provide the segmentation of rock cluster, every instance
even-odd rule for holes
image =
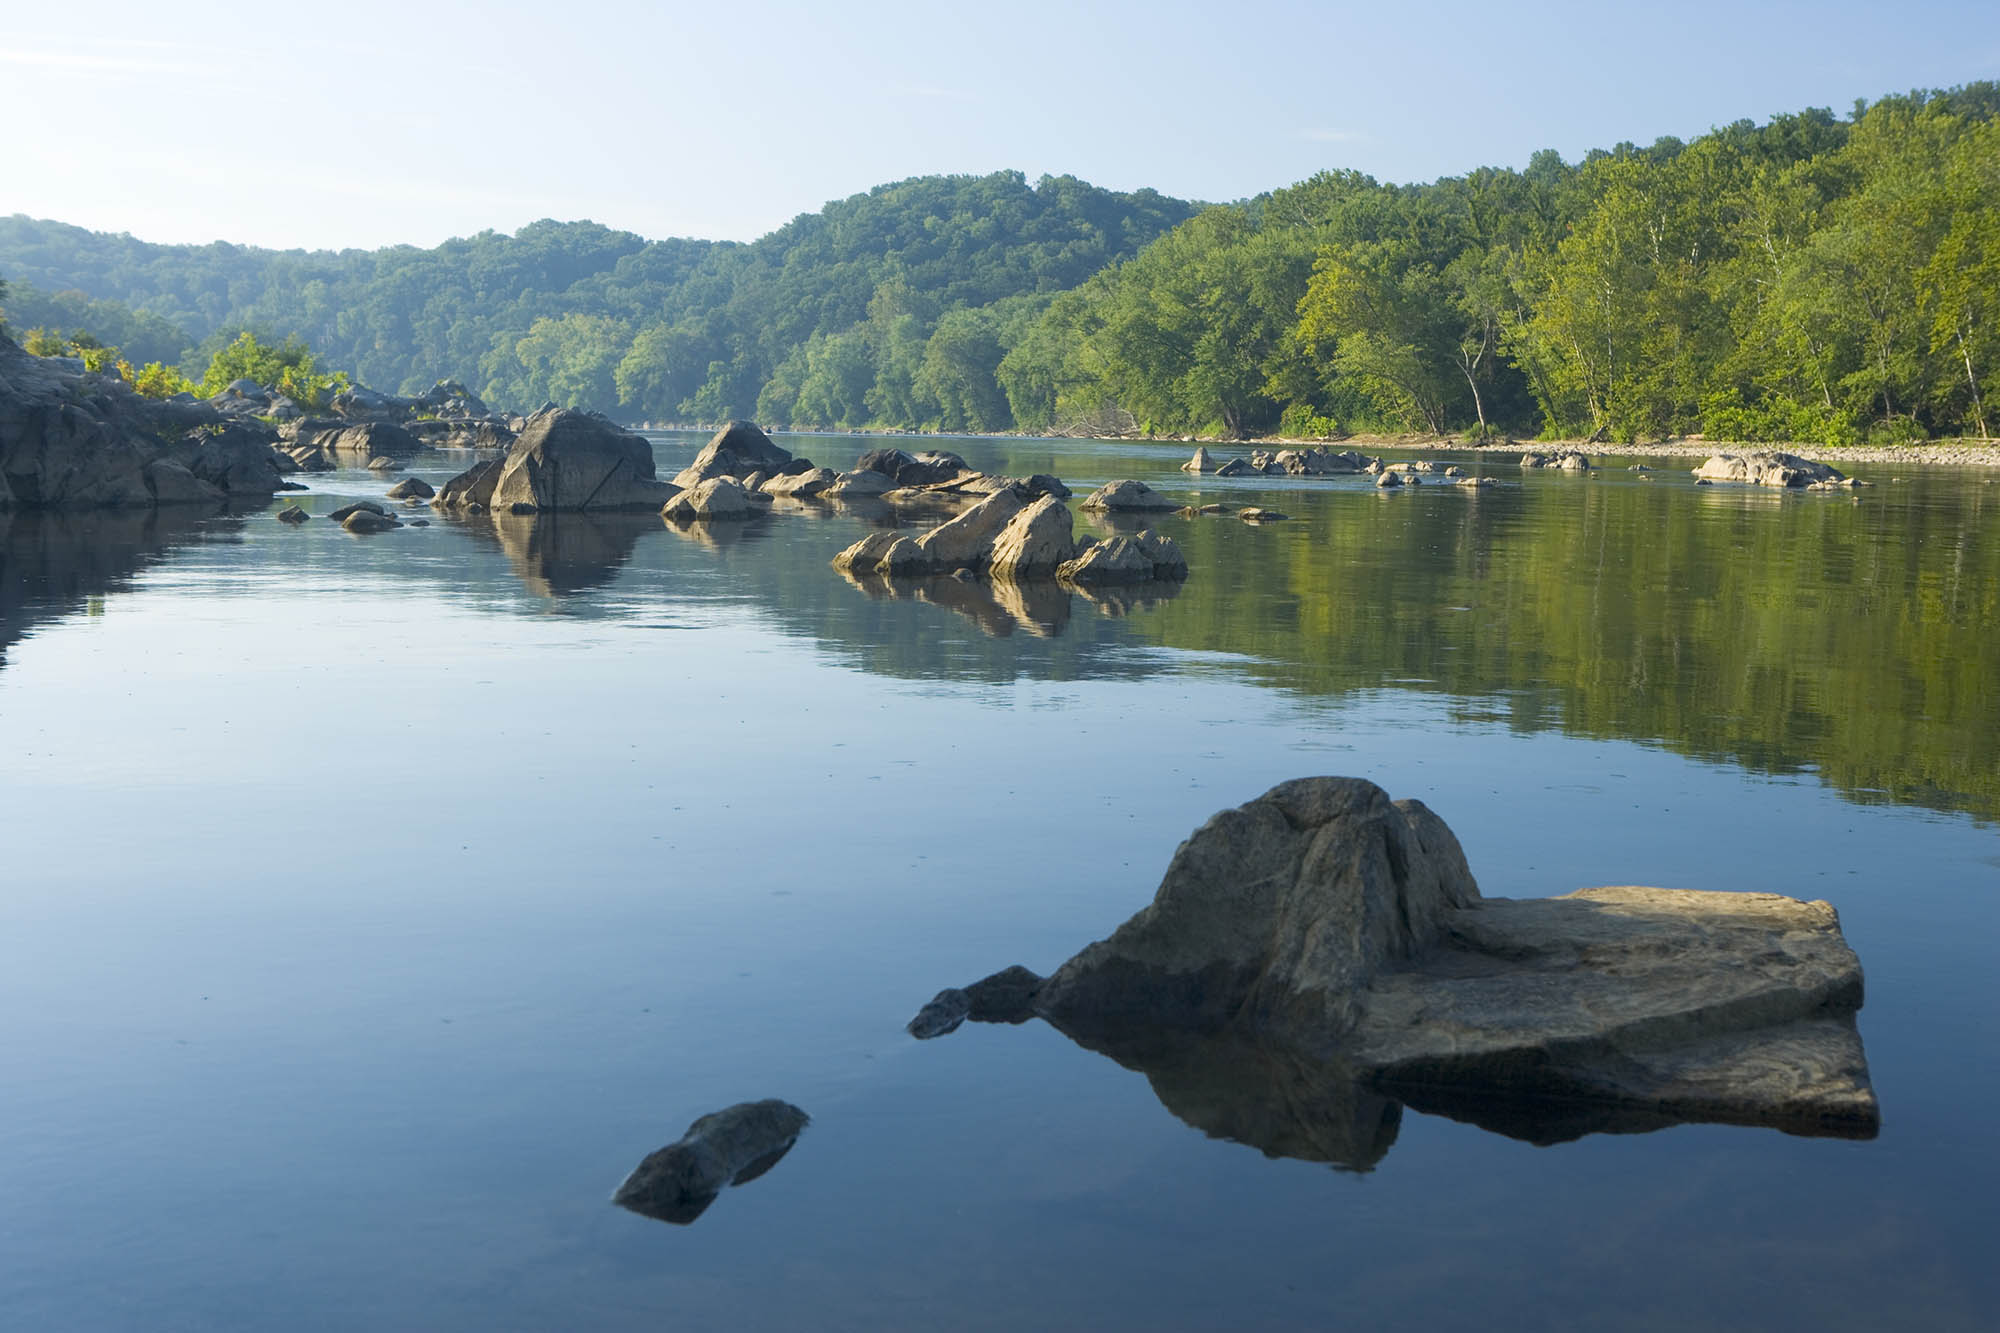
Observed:
[[[1218,476],[1272,475],[1303,476],[1351,474],[1367,471],[1375,460],[1354,451],[1334,451],[1321,445],[1304,449],[1256,450],[1247,458],[1234,458],[1218,464],[1204,446],[1181,468],[1192,473],[1212,473]]]
[[[1565,449],[1545,453],[1531,452],[1524,453],[1519,460],[1519,466],[1530,469],[1543,468],[1570,471],[1589,471],[1593,465],[1587,455],[1575,450]]]
[[[1104,541],[1073,537],[1073,518],[1067,506],[1052,494],[1032,496],[1022,487],[1009,486],[992,492],[943,524],[915,536],[888,530],[873,533],[834,556],[834,566],[846,572],[915,579],[964,571],[1012,582],[1054,577],[1075,584],[1134,582],[1185,578],[1187,562],[1172,539],[1145,531],[1133,537],[1117,536]]]

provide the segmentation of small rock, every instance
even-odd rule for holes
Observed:
[[[1260,523],[1284,521],[1289,520],[1289,515],[1278,511],[1254,507],[1247,507],[1238,511],[1237,516],[1244,521],[1255,524]]]
[[[279,521],[289,524],[301,524],[307,522],[310,517],[304,509],[296,505],[291,505],[278,512],[276,517]]]
[[[427,500],[433,498],[436,493],[433,487],[420,479],[412,477],[401,481],[387,491],[387,498],[401,500]]]
[[[364,500],[347,505],[333,511],[327,516],[332,522],[343,523],[352,515],[358,512],[367,512],[386,517],[390,512],[377,502]]]
[[[348,532],[359,534],[372,534],[387,531],[401,525],[393,516],[363,509],[357,509],[343,520],[341,526]]]
[[[966,991],[954,988],[948,988],[939,992],[930,1002],[923,1006],[906,1027],[909,1034],[921,1041],[945,1035],[957,1029],[970,1014],[970,1001]]]

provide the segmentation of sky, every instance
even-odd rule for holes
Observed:
[[[649,237],[753,238],[828,201],[913,175],[1020,170],[1210,201],[1239,199],[1333,168],[1355,168],[1385,181],[1425,181],[1486,165],[1521,167],[1541,147],[1575,159],[1591,148],[1698,135],[1717,125],[1820,105],[1844,115],[1858,98],[2000,77],[2000,3],[1957,0],[1535,4],[1224,3],[800,4],[575,0],[554,4],[354,1],[337,7],[112,0],[61,6],[0,0],[0,214],[21,213],[162,242],[227,241],[280,248],[371,248],[584,217]]]

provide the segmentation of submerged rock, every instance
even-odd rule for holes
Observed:
[[[1282,784],[1242,807],[1217,814],[1178,848],[1152,904],[1040,982],[1018,968],[1013,994],[1074,1039],[1148,1073],[1164,1101],[1192,1123],[1292,1116],[1291,1128],[1342,1146],[1317,1155],[1364,1166],[1392,1141],[1394,1125],[1371,1100],[1386,1096],[1537,1142],[1701,1120],[1768,1125],[1799,1133],[1872,1137],[1880,1116],[1853,1016],[1862,1003],[1862,974],[1831,905],[1766,894],[1618,887],[1529,900],[1483,899],[1450,828],[1419,801],[1395,801],[1362,779],[1312,778]],[[1292,1132],[1275,1123],[1226,1135],[1265,1145]],[[967,1017],[987,1019],[969,987]]]
[[[1698,478],[1714,481],[1740,482],[1783,488],[1803,487],[1819,483],[1845,482],[1845,475],[1828,465],[1778,451],[1758,451],[1746,455],[1720,454],[1708,458],[1693,474]]]
[[[921,1041],[949,1034],[961,1026],[970,1013],[970,1003],[966,991],[948,987],[927,1003],[907,1025],[905,1030]]]
[[[694,1120],[681,1139],[646,1156],[614,1193],[611,1202],[647,1217],[679,1225],[691,1223],[702,1214],[726,1186],[745,1184],[770,1170],[791,1149],[811,1118],[801,1109],[779,1099],[768,1099],[739,1104]]]

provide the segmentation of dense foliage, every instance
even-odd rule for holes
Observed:
[[[492,403],[523,408],[551,398],[638,418],[708,420],[747,414],[776,424],[1050,430],[1090,423],[1178,433],[1329,435],[1359,429],[1481,430],[1631,439],[1701,432],[1721,439],[1835,442],[1992,433],[2000,356],[2000,86],[1981,84],[1858,105],[1846,120],[1821,109],[1566,161],[1544,151],[1522,171],[1491,169],[1410,187],[1334,171],[1241,204],[1199,210],[1148,191],[1116,195],[1068,178],[938,177],[910,180],[828,205],[749,245],[645,240],[588,223],[537,223],[510,237],[486,233],[431,249],[280,253],[229,246],[165,247],[19,218],[0,220],[0,265],[19,285],[10,304],[66,302],[62,316],[15,312],[15,323],[88,328],[121,347],[180,334],[182,367],[193,375],[244,326],[302,338],[377,387],[414,391],[447,374],[468,377]]]

